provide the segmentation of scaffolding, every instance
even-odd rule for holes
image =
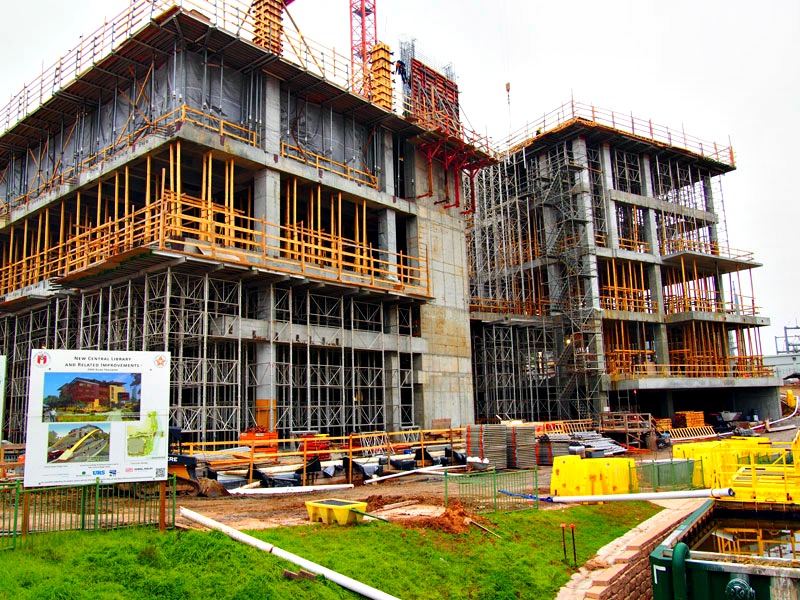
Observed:
[[[433,299],[426,247],[419,236],[415,216],[398,212],[378,175],[394,128],[409,128],[409,123],[371,103],[349,96],[349,62],[282,27],[280,2],[201,1],[173,4],[139,0],[43,74],[0,113],[5,143],[0,151],[0,257],[0,345],[10,359],[4,439],[25,440],[30,353],[33,348],[171,352],[170,422],[193,440],[232,440],[256,422],[288,437],[301,430],[342,436],[352,432],[420,427],[421,334],[420,305]],[[381,46],[378,65],[384,105],[392,105],[388,48]],[[322,80],[344,86],[324,88],[334,101],[326,103],[307,92]],[[26,121],[35,113],[46,120],[34,131]],[[307,78],[292,85],[280,82],[288,73]],[[372,124],[392,117],[387,130]]]
[[[673,378],[768,378],[771,373],[763,364],[758,329],[763,324],[753,292],[751,270],[758,266],[751,253],[728,248],[720,178],[734,167],[732,150],[629,116],[571,101],[509,139],[509,149],[499,164],[477,173],[475,211],[467,216],[476,417],[484,422],[498,418],[585,418],[612,404],[621,409],[638,407],[636,392],[642,379],[664,379],[647,390],[669,390]],[[651,408],[660,412],[658,392],[650,394]]]
[[[29,351],[38,347],[110,350],[165,350],[172,353],[171,421],[197,440],[233,440],[243,428],[256,422],[289,437],[308,430],[339,436],[350,432],[420,427],[422,418],[422,356],[431,340],[422,337],[422,313],[435,331],[445,318],[419,308],[428,301],[461,316],[466,308],[450,297],[462,265],[429,254],[424,242],[447,230],[451,242],[466,219],[475,418],[587,419],[615,401],[628,407],[642,377],[766,378],[757,329],[763,324],[752,288],[753,255],[728,247],[720,176],[734,168],[733,150],[639,119],[571,101],[510,138],[501,161],[486,140],[461,125],[457,84],[450,69],[434,70],[408,42],[399,51],[408,72],[393,90],[389,48],[377,43],[355,77],[350,62],[283,25],[287,2],[224,0],[133,0],[127,10],[94,32],[0,109],[0,343],[9,360],[7,419],[2,428],[14,441],[24,438]],[[454,348],[465,336],[439,340],[433,355],[463,358]],[[370,84],[365,99],[351,92],[355,80]]]
[[[562,144],[538,156],[523,151],[507,157],[501,164],[484,170],[477,176],[478,203],[469,223],[468,244],[472,267],[471,306],[473,313],[500,313],[516,324],[493,324],[490,317],[473,325],[473,354],[475,361],[478,418],[490,419],[499,414],[538,419],[591,417],[601,406],[602,351],[598,347],[600,337],[599,312],[593,291],[597,286],[596,264],[592,259],[593,239],[589,167],[585,151],[577,160],[571,145]]]

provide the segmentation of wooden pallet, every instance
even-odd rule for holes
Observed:
[[[681,428],[673,428],[670,433],[670,439],[672,443],[693,440],[714,438],[714,439],[718,438],[718,435],[711,426],[705,426],[701,427]]]

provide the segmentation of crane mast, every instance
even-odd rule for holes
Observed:
[[[371,52],[377,41],[376,10],[376,0],[350,0],[351,41],[352,83],[352,91],[368,99],[371,95]]]

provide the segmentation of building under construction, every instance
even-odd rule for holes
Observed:
[[[720,177],[735,168],[732,148],[702,141],[647,121],[572,102],[547,115],[512,140],[501,161],[478,174],[478,200],[469,220],[472,332],[476,419],[491,419],[504,415],[534,420],[585,418],[606,410],[640,411],[667,418],[676,410],[751,411],[767,418],[780,417],[776,379],[764,365],[758,328],[770,322],[759,314],[752,288],[751,270],[758,266],[751,253],[728,247]]]
[[[256,423],[288,436],[308,431],[332,434],[425,427],[440,418],[458,425],[503,416],[532,419],[587,416],[609,405],[667,414],[699,397],[760,406],[778,395],[761,362],[757,327],[764,324],[748,288],[752,257],[727,249],[718,179],[734,167],[731,150],[663,139],[632,121],[628,128],[573,104],[499,155],[460,124],[456,83],[415,56],[413,43],[401,47],[401,69],[375,35],[374,2],[352,2],[353,53],[344,58],[285,26],[288,2],[227,0],[133,0],[123,13],[94,32],[16,95],[0,113],[0,352],[9,357],[3,438],[24,441],[31,348],[171,351],[171,423],[196,440],[229,440]]]
[[[0,194],[2,206],[0,297],[0,340],[9,363],[4,438],[24,440],[31,348],[171,351],[171,423],[195,439],[236,439],[240,431],[257,423],[288,436],[305,430],[333,434],[429,425],[437,417],[464,424],[473,418],[469,347],[468,270],[463,217],[453,208],[461,201],[460,176],[492,161],[486,145],[459,126],[456,85],[411,55],[403,78],[394,75],[387,46],[362,40],[370,56],[341,57],[283,26],[285,7],[280,0],[197,0],[176,6],[169,0],[134,0],[126,11],[91,35],[10,101],[0,115]],[[360,31],[375,32],[362,13]]]

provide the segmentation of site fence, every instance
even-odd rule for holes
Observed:
[[[671,459],[653,460],[640,462],[630,467],[630,492],[654,492],[688,490],[701,488],[703,479],[702,474],[703,466],[701,462],[690,459],[675,460]],[[696,469],[701,474],[695,477]]]
[[[176,500],[176,480],[172,476],[167,482],[143,482],[112,484],[97,483],[84,486],[71,486],[44,488],[24,488],[19,481],[0,483],[0,549],[14,549],[30,534],[70,531],[108,530],[128,527],[156,525],[167,529],[175,526]]]
[[[452,502],[458,502],[471,511],[476,512],[491,512],[538,508],[538,470],[522,470],[521,471],[499,472],[495,471],[470,473],[457,475],[445,474],[445,504],[449,506]]]

